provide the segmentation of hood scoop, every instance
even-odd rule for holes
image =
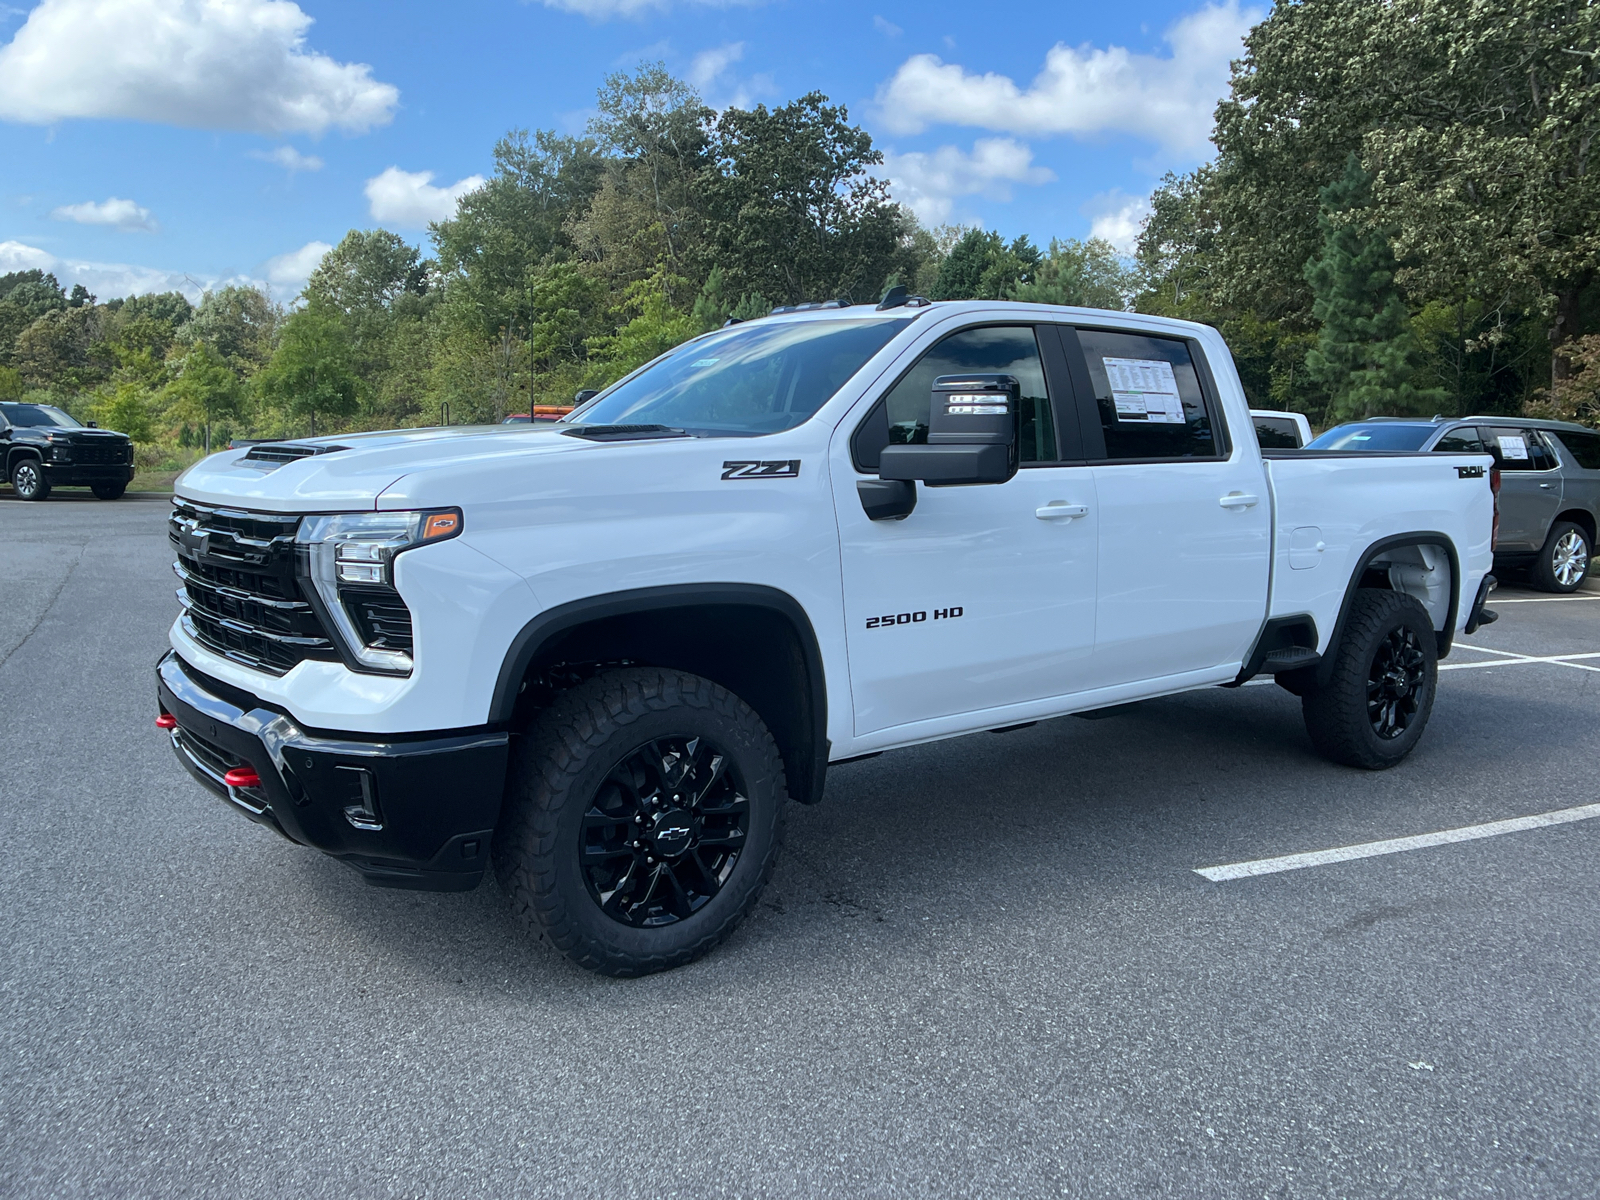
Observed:
[[[313,445],[284,442],[266,442],[253,445],[238,463],[264,471],[270,471],[289,463],[303,458],[347,450],[345,445]]]

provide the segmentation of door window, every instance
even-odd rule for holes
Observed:
[[[1483,440],[1475,427],[1465,426],[1452,429],[1443,435],[1432,450],[1439,452],[1457,452],[1482,453],[1486,452]]]
[[[1586,470],[1600,470],[1600,435],[1562,430],[1556,436],[1579,466]]]
[[[1080,328],[1077,332],[1087,368],[1109,460],[1212,458],[1220,457],[1219,443],[1188,344],[1179,339]]]
[[[1022,463],[1056,462],[1059,457],[1051,407],[1036,337],[1032,326],[989,326],[959,331],[941,340],[892,386],[870,413],[851,441],[856,468],[876,472],[882,447],[888,444],[926,444],[932,384],[938,376],[974,373],[1003,373],[1015,376],[1022,386],[1019,458]]]
[[[1301,445],[1299,426],[1290,418],[1253,416],[1253,421],[1259,446],[1263,449],[1298,449]]]
[[[1531,429],[1507,427],[1495,427],[1482,430],[1488,450],[1495,458],[1502,471],[1540,471],[1554,469],[1558,464],[1554,454],[1538,433]]]

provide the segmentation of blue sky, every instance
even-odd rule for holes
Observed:
[[[0,272],[39,265],[109,296],[177,287],[192,294],[226,280],[260,281],[290,300],[323,248],[351,229],[383,225],[427,247],[426,221],[451,210],[454,194],[491,170],[492,143],[512,126],[581,132],[603,76],[653,58],[695,83],[712,106],[782,103],[815,89],[846,105],[888,157],[882,173],[927,224],[976,222],[1039,242],[1099,232],[1127,245],[1149,191],[1165,171],[1189,169],[1210,153],[1205,134],[1242,34],[1262,12],[1239,0],[1137,3],[945,2],[906,4],[786,0],[457,0],[449,6],[412,0],[100,0],[0,0]]]

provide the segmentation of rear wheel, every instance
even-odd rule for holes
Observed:
[[[36,458],[29,456],[20,459],[12,468],[11,481],[13,488],[20,499],[30,501],[41,501],[47,498],[51,490],[51,486],[43,470],[41,462]]]
[[[1341,764],[1375,770],[1394,766],[1407,756],[1419,740],[1431,714],[1437,679],[1437,646],[1431,619],[1419,601],[1405,594],[1377,589],[1358,590],[1334,656],[1332,674],[1324,686],[1308,688],[1302,695],[1303,715],[1309,736],[1319,753]]]
[[[1533,565],[1532,572],[1533,582],[1542,590],[1559,593],[1573,592],[1580,586],[1588,572],[1592,548],[1589,536],[1581,527],[1570,522],[1557,522],[1552,528]]]
[[[757,714],[742,700],[705,678],[650,667],[606,670],[559,696],[516,747],[494,851],[496,873],[520,913],[558,948],[584,967],[614,976],[636,976],[688,963],[721,943],[754,906],[773,869],[781,841],[785,782],[777,746]]]
[[[123,482],[105,482],[92,484],[91,487],[94,495],[103,500],[114,500],[122,497],[126,491],[127,483]]]

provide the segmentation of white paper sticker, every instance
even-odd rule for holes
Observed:
[[[1516,435],[1498,435],[1498,441],[1503,458],[1510,460],[1528,460],[1530,456],[1524,437]]]
[[[1111,389],[1117,421],[1184,424],[1186,419],[1171,364],[1164,360],[1146,360],[1105,357],[1103,361]]]

